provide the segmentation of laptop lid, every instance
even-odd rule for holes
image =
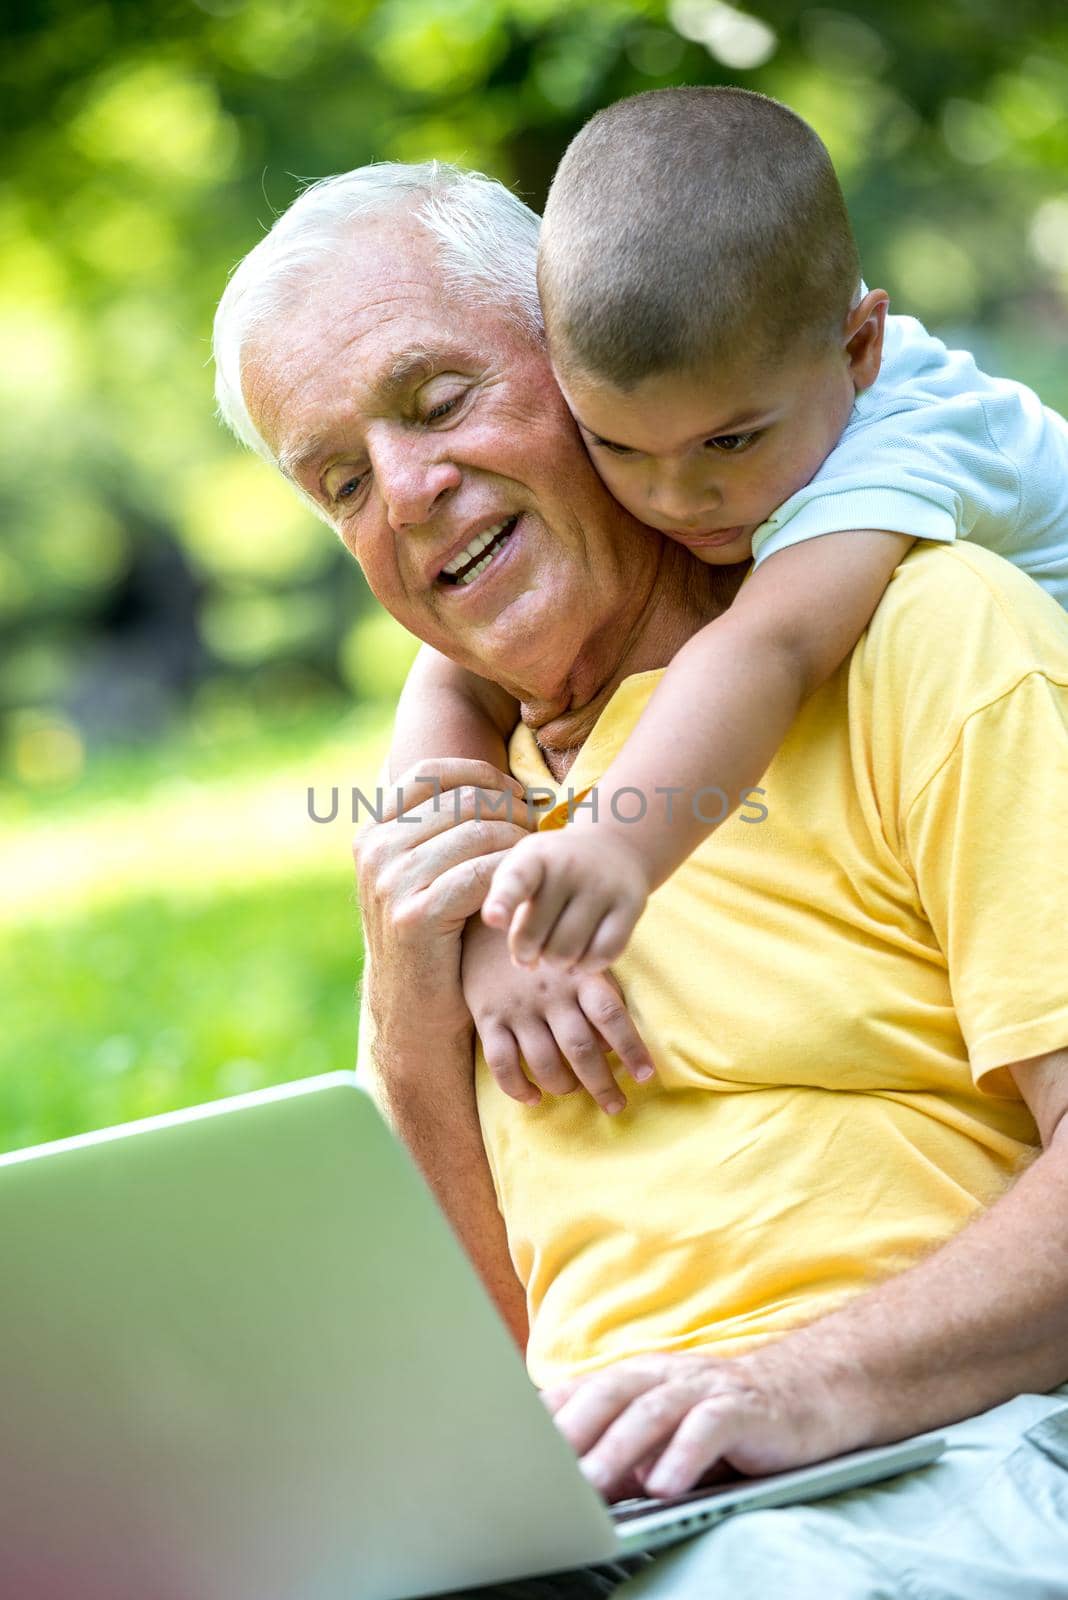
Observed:
[[[351,1074],[334,1074],[0,1158],[0,1393],[4,1398],[4,1447],[0,1455],[0,1593],[34,1600],[387,1600],[608,1559],[618,1550],[611,1521],[529,1382],[522,1360],[421,1178]]]

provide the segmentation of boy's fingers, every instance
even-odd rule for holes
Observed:
[[[614,1051],[635,1082],[644,1082],[653,1076],[655,1069],[652,1058],[632,1019],[618,990],[612,981],[598,975],[581,981],[577,991],[578,999],[586,1016],[610,1049]]]
[[[626,1100],[606,1062],[604,1049],[579,1006],[573,1003],[549,1013],[549,1023],[560,1050],[579,1080],[604,1111],[614,1115],[625,1108]]]
[[[604,916],[590,940],[583,956],[576,963],[582,972],[597,973],[608,967],[622,955],[637,922],[639,916],[626,908],[615,907]]]
[[[514,1024],[515,1035],[529,1077],[550,1095],[565,1095],[579,1088],[579,1082],[561,1055],[554,1036],[546,1022],[534,1017]]]
[[[514,962],[520,966],[531,965],[539,958],[544,943],[569,900],[571,891],[567,885],[558,881],[552,876],[544,876],[535,898],[525,900],[513,917],[508,940],[509,950]]]
[[[581,960],[602,921],[606,908],[606,901],[597,896],[575,892],[559,916],[541,950],[541,959],[560,966],[581,966]]]
[[[541,1094],[538,1088],[528,1080],[522,1069],[518,1047],[513,1034],[500,1025],[488,1025],[480,1036],[486,1061],[499,1087],[512,1098],[525,1104],[534,1105],[540,1102]]]
[[[503,930],[507,929],[521,906],[537,894],[542,882],[543,868],[537,857],[513,853],[512,858],[506,860],[497,868],[482,910],[483,920],[490,926]]]

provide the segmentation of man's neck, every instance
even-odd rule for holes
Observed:
[[[588,640],[568,676],[566,695],[549,701],[533,699],[521,701],[522,721],[533,730],[549,770],[558,782],[563,778],[618,686],[630,675],[665,667],[677,652],[695,633],[726,610],[736,595],[747,570],[745,566],[721,568],[700,564],[678,546],[665,540],[662,557],[647,596],[640,597],[632,615],[615,616]]]

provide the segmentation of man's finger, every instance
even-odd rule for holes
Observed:
[[[651,1453],[668,1445],[696,1401],[692,1385],[682,1381],[655,1384],[636,1396],[607,1428],[579,1462],[586,1479],[607,1495]],[[689,1483],[669,1490],[661,1486],[665,1483],[676,1483],[681,1473],[677,1466],[664,1475],[659,1464],[650,1478],[650,1494],[682,1493]],[[694,1483],[704,1466],[717,1459],[719,1453],[712,1439],[705,1435],[705,1446],[713,1452],[693,1474]],[[689,1456],[683,1455],[683,1468]]]
[[[494,869],[507,855],[506,849],[462,859],[439,874],[434,880],[411,897],[410,912],[417,919],[422,916],[439,927],[461,927],[481,906]]]
[[[506,790],[490,790],[474,785],[461,785],[442,793],[425,798],[420,804],[410,807],[387,829],[384,824],[382,831],[391,833],[406,843],[417,842],[466,821],[482,821],[513,826],[520,830],[519,839],[526,837],[532,814],[524,801]]]
[[[653,1470],[646,1478],[646,1487],[650,1496],[669,1497],[684,1493],[695,1485],[736,1444],[739,1416],[729,1396],[720,1395],[703,1398],[689,1407]]]
[[[556,1421],[577,1454],[582,1457],[595,1445],[615,1419],[626,1409],[635,1397],[662,1382],[658,1369],[653,1362],[633,1359],[588,1376],[569,1396],[556,1414]]]
[[[522,803],[516,801],[514,820],[488,813],[483,803],[484,791],[462,787],[449,793],[441,806],[430,800],[392,823],[373,826],[363,832],[354,845],[358,879],[362,893],[380,886],[384,880],[390,880],[390,893],[396,895],[422,887],[439,872],[467,857],[498,851],[522,841],[526,834]]]
[[[487,762],[460,758],[440,758],[421,762],[410,768],[393,784],[380,785],[376,794],[375,819],[384,823],[421,806],[428,800],[443,802],[446,794],[461,787],[476,788],[510,794],[521,801],[525,798],[525,792],[518,780]]]
[[[585,1376],[568,1378],[537,1392],[541,1401],[554,1416],[557,1411],[586,1380]]]
[[[471,887],[477,882],[479,894],[467,915],[477,912],[491,880],[494,868],[517,838],[517,831],[512,825],[471,820],[430,835],[410,849],[394,840],[381,850],[373,880],[379,892],[387,895],[402,919],[405,914],[404,903],[433,888],[436,881],[451,869],[468,863],[483,862],[476,874],[466,880]]]

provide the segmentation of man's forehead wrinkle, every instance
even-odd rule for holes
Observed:
[[[421,228],[412,249],[404,239],[382,235],[383,249],[365,251],[355,261],[340,262],[318,280],[305,303],[259,352],[263,420],[277,437],[276,456],[284,473],[293,479],[334,452],[356,445],[361,416],[391,409],[405,390],[424,382],[439,365],[455,338],[455,325],[444,303],[433,257],[425,252],[425,237]]]
[[[411,387],[424,381],[437,366],[439,358],[434,352],[421,345],[400,352],[387,363],[381,375],[368,375],[367,387],[373,406],[384,406],[390,404]],[[326,452],[330,446],[335,430],[327,426],[297,440],[279,453],[279,464],[284,474],[292,478]]]
[[[369,309],[365,304],[347,310],[338,310],[325,328],[309,329],[302,335],[295,329],[288,330],[291,336],[272,354],[250,364],[260,371],[266,413],[278,416],[299,412],[302,398],[315,391],[316,383],[325,373],[335,371],[368,331],[364,313]],[[277,452],[278,465],[286,476],[293,478],[328,447],[336,426],[333,422],[327,422],[281,445]],[[353,397],[349,384],[339,385],[347,410]],[[387,325],[390,318],[378,319],[378,327]]]

